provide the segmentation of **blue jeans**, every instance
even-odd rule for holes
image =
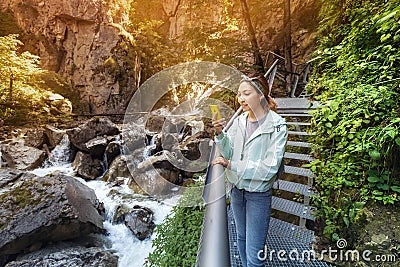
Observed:
[[[264,262],[258,259],[259,251],[264,249],[264,247],[268,231],[271,210],[272,190],[265,192],[250,192],[233,187],[231,194],[231,204],[236,225],[238,245],[241,260],[244,267],[265,267]]]

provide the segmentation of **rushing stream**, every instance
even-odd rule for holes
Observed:
[[[75,178],[94,190],[100,202],[103,202],[106,210],[106,219],[103,225],[109,234],[103,238],[109,239],[104,243],[110,243],[111,247],[106,248],[116,250],[119,260],[119,267],[134,267],[143,266],[146,258],[152,250],[151,243],[155,237],[154,233],[150,239],[142,241],[138,240],[124,224],[112,224],[113,212],[116,206],[122,203],[132,208],[135,204],[149,208],[154,212],[155,224],[160,224],[172,208],[170,205],[164,204],[152,198],[141,195],[134,194],[126,184],[118,187],[112,187],[108,184],[100,180],[86,181],[78,177]],[[41,176],[56,172],[74,176],[74,172],[70,160],[70,151],[68,138],[65,135],[63,140],[53,151],[44,165],[45,167],[33,170],[32,173]],[[179,198],[171,199],[167,203],[175,203]],[[112,189],[116,193],[109,194]]]

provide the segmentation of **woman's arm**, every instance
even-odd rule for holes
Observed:
[[[233,148],[232,142],[231,139],[228,134],[223,131],[220,134],[215,136],[215,142],[219,149],[221,154],[224,158],[229,160],[230,159],[232,158]]]

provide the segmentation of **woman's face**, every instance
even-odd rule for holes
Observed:
[[[257,92],[255,88],[250,84],[247,82],[242,82],[239,87],[237,97],[238,95],[238,101],[241,106],[242,106],[244,112],[245,111],[255,110],[261,107],[260,101],[263,96]]]

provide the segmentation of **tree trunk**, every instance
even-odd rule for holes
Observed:
[[[248,7],[247,2],[246,0],[240,0],[243,16],[245,20],[247,27],[250,40],[255,60],[255,64],[260,71],[264,73],[265,72],[264,67],[263,59],[262,59],[260,51],[256,37],[255,31],[251,21],[250,15]]]
[[[284,0],[284,54],[285,60],[286,82],[286,89],[289,94],[291,90],[291,88],[293,67],[292,66],[291,42],[291,23],[290,0]]]
[[[13,86],[14,76],[12,72],[10,72],[9,90],[9,94],[8,99],[9,102],[12,102],[13,96]]]

